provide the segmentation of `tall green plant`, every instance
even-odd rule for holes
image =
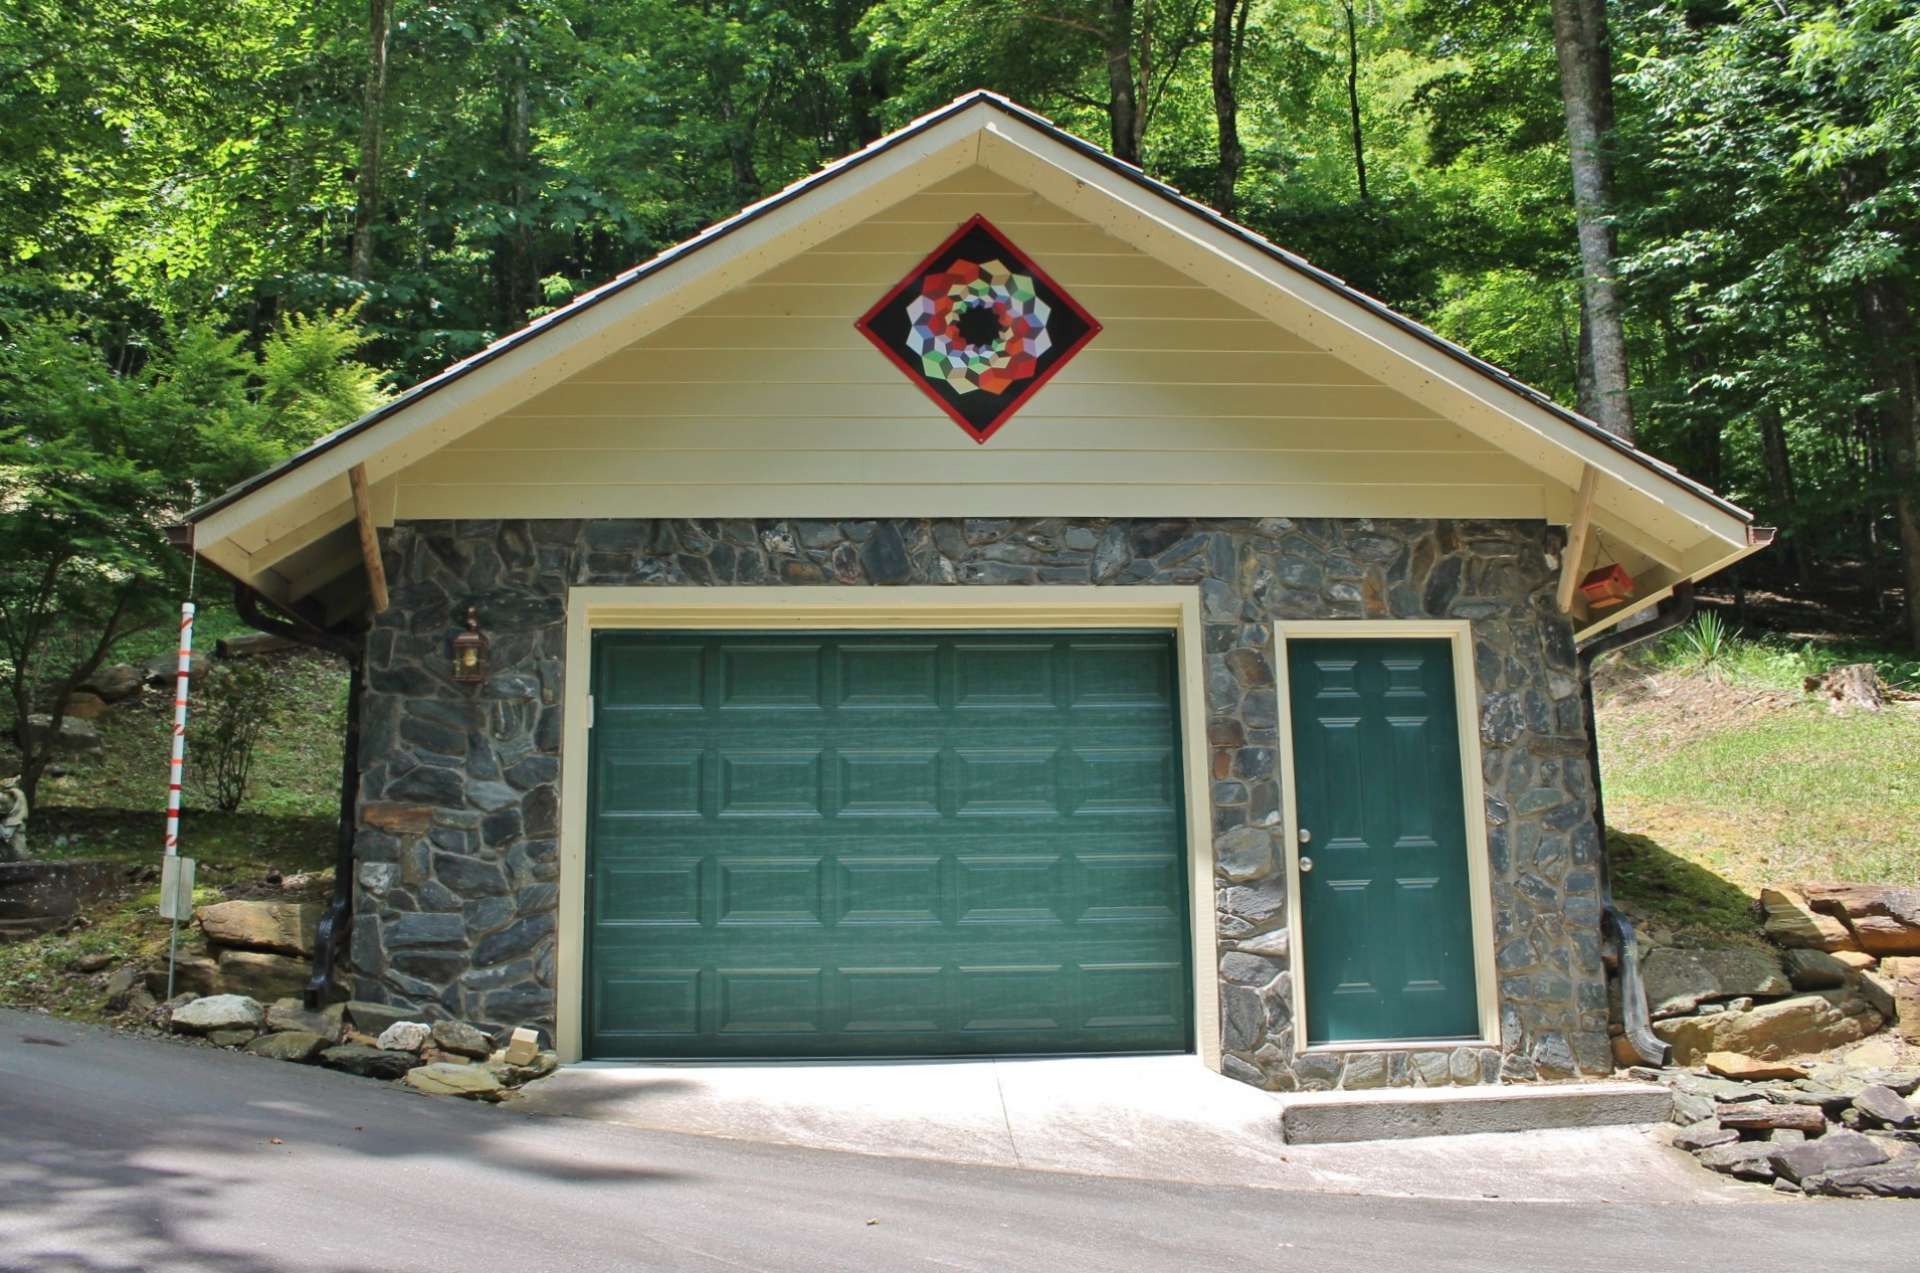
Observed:
[[[282,325],[260,357],[245,350],[240,337],[191,323],[134,352],[104,348],[95,331],[77,318],[14,316],[0,320],[0,643],[24,787],[31,798],[49,759],[53,732],[29,728],[32,713],[62,716],[75,688],[98,670],[119,643],[136,632],[171,623],[188,562],[167,544],[166,529],[194,504],[274,461],[324,427],[344,423],[379,400],[377,381],[363,368],[341,367],[355,340],[345,314]],[[313,357],[315,347],[333,350],[332,358]]]

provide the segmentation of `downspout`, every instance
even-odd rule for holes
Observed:
[[[1625,630],[1613,629],[1578,648],[1578,663],[1589,759],[1594,779],[1594,816],[1599,839],[1598,872],[1603,931],[1617,946],[1625,1037],[1637,1056],[1647,1065],[1665,1065],[1669,1052],[1668,1046],[1652,1033],[1646,992],[1639,968],[1633,923],[1616,905],[1611,891],[1611,876],[1592,677],[1593,667],[1598,657],[1657,637],[1687,622],[1696,610],[1692,580],[1683,580],[1673,586],[1671,595],[1659,604],[1651,620]]]
[[[333,989],[334,969],[347,941],[350,928],[355,860],[354,852],[359,784],[359,758],[365,657],[365,631],[324,629],[302,622],[286,622],[263,614],[258,592],[236,580],[234,594],[236,611],[245,622],[259,631],[284,638],[344,658],[349,668],[347,717],[342,757],[334,890],[317,926],[313,968],[304,992],[307,1008],[322,1008]]]

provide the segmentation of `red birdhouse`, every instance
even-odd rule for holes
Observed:
[[[1623,567],[1616,563],[1597,568],[1585,575],[1579,587],[1591,606],[1603,608],[1619,605],[1632,597],[1634,590],[1634,580]]]

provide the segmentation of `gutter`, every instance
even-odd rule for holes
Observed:
[[[1612,896],[1611,875],[1592,677],[1593,664],[1603,655],[1647,641],[1685,624],[1696,611],[1692,579],[1685,579],[1672,586],[1671,595],[1660,602],[1651,619],[1626,630],[1614,629],[1578,647],[1578,660],[1584,720],[1588,738],[1588,757],[1594,777],[1594,816],[1599,837],[1598,872],[1601,901],[1603,937],[1613,942],[1617,952],[1625,1036],[1642,1063],[1662,1067],[1669,1057],[1669,1046],[1652,1033],[1647,995],[1639,967],[1633,922],[1619,909]]]

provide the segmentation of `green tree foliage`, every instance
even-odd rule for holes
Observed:
[[[297,382],[315,385],[363,360],[412,383],[763,195],[969,88],[995,88],[1125,156],[1570,403],[1578,398],[1586,357],[1566,132],[1550,5],[1529,0],[850,0],[164,0],[0,0],[0,306],[24,315],[79,314],[105,368],[130,384],[187,348],[193,329],[257,355],[291,318],[356,305],[369,342],[357,351],[309,343]],[[1787,545],[1750,567],[1808,585],[1852,580],[1868,613],[1901,590],[1920,639],[1916,201],[1920,12],[1904,0],[1635,0],[1612,5],[1614,201],[1634,416],[1642,443],[1787,529]],[[248,400],[270,407],[258,443],[278,446],[344,422],[354,384],[281,402],[256,357]],[[381,94],[367,94],[372,29],[389,33]],[[1222,177],[1221,110],[1234,111],[1236,169]],[[370,267],[351,266],[356,223],[365,225]],[[361,155],[378,154],[376,181],[360,182]]]
[[[196,321],[167,329],[161,339],[134,346],[105,344],[98,331],[72,315],[13,315],[0,318],[0,642],[25,784],[30,797],[49,757],[47,742],[27,727],[32,712],[60,718],[73,689],[94,673],[123,638],[172,621],[185,578],[187,559],[167,545],[166,531],[187,509],[311,440],[317,428],[350,419],[379,401],[378,379],[350,359],[359,338],[349,314],[283,321],[255,354],[241,338]]]

